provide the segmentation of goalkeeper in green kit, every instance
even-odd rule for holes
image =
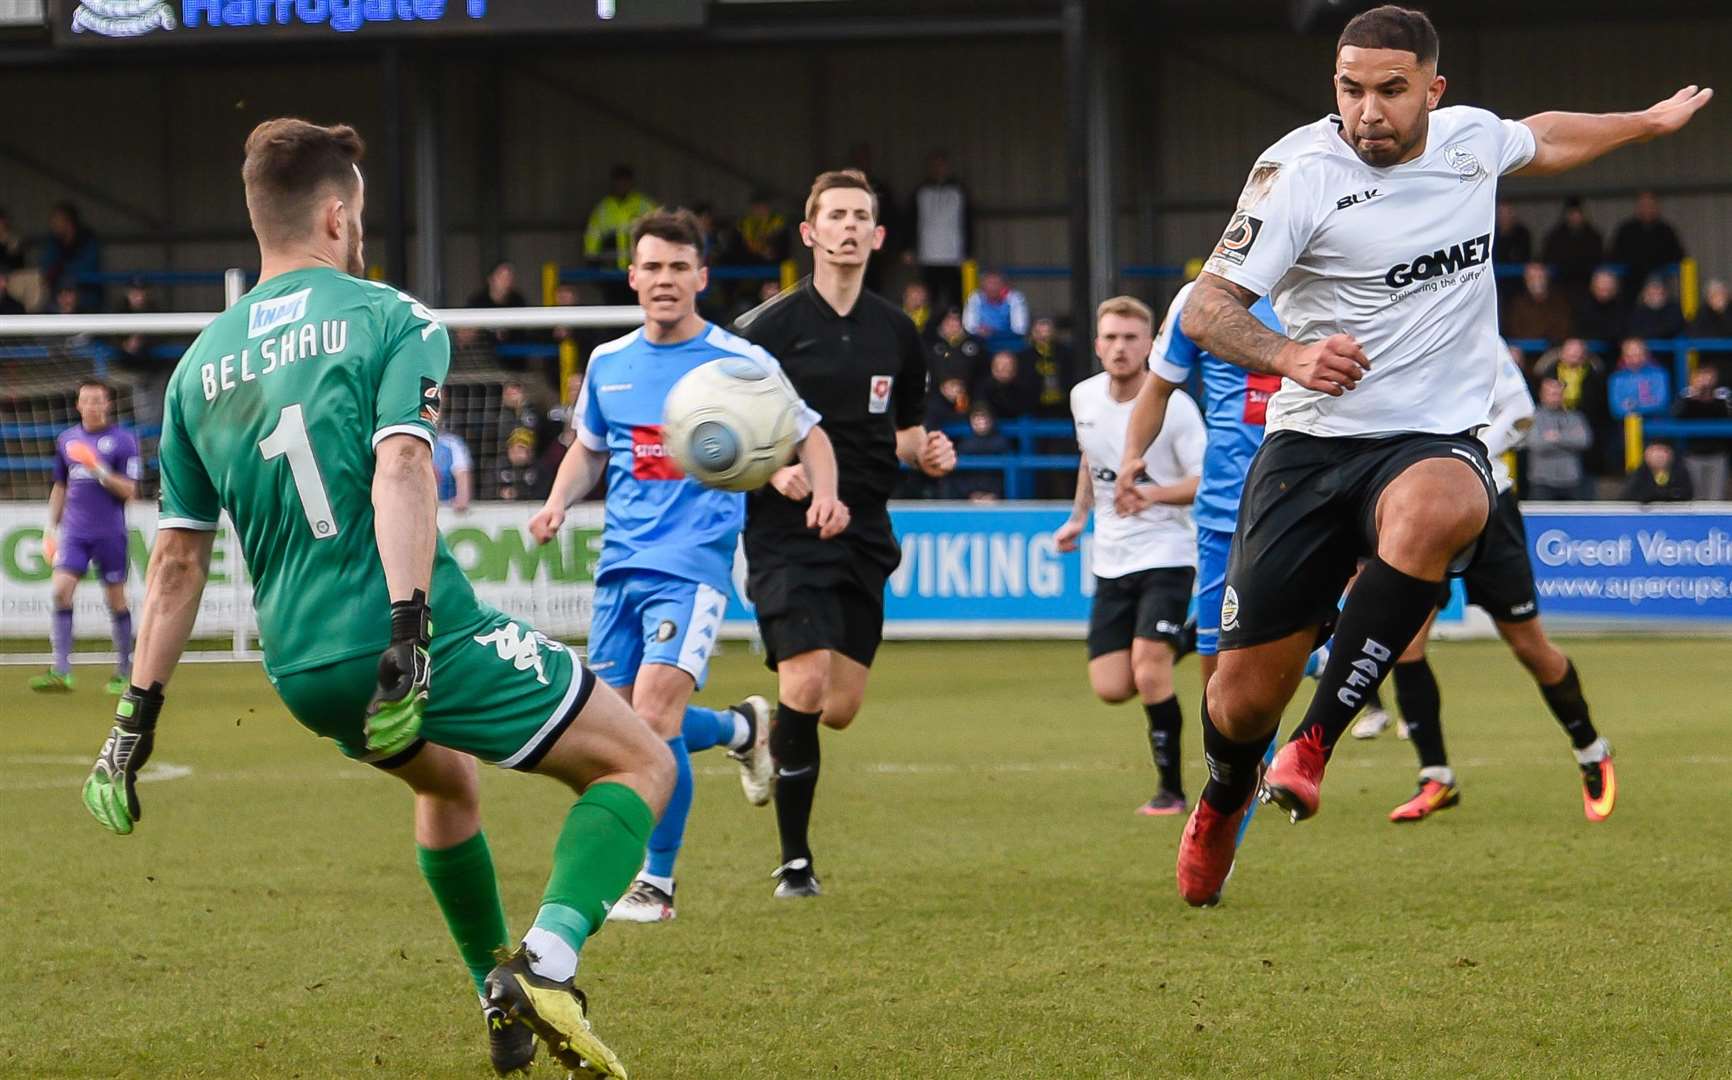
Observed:
[[[538,1036],[561,1063],[587,1076],[624,1077],[626,1071],[590,1030],[585,997],[573,984],[579,951],[635,877],[675,775],[667,745],[564,647],[479,601],[437,532],[432,448],[449,351],[448,333],[427,309],[405,293],[361,278],[362,142],[353,130],[279,118],[259,125],[248,138],[243,172],[249,215],[261,249],[260,284],[207,327],[181,360],[169,384],[160,446],[161,512],[149,566],[132,680],[82,797],[91,814],[114,833],[130,834],[142,816],[134,779],[150,754],[167,687],[199,610],[219,518],[226,510],[252,573],[266,675],[301,724],[412,788],[418,861],[481,997],[494,1067],[502,1074],[531,1065]],[[544,902],[520,946],[511,949],[491,855],[480,825],[476,759],[561,780],[580,794],[559,831]]]

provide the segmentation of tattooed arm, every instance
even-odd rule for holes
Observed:
[[[1181,318],[1181,330],[1204,350],[1256,373],[1278,374],[1310,389],[1336,396],[1354,388],[1371,365],[1357,342],[1350,335],[1338,334],[1303,345],[1269,329],[1248,310],[1258,296],[1221,276],[1205,272],[1198,278]]]

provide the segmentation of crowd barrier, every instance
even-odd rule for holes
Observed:
[[[1092,537],[1086,535],[1080,553],[1060,554],[1050,536],[1070,511],[1065,503],[1026,503],[1014,506],[899,503],[891,508],[903,551],[903,562],[888,582],[885,631],[889,638],[1082,638],[1095,582],[1088,569]],[[1552,625],[1567,628],[1725,633],[1732,625],[1732,504],[1691,504],[1661,510],[1609,504],[1531,504],[1525,514],[1541,610]],[[590,503],[576,509],[557,542],[538,548],[527,534],[528,504],[476,504],[466,514],[442,509],[441,528],[446,542],[483,599],[557,636],[577,639],[588,633],[603,509]],[[0,637],[43,639],[50,621],[50,568],[41,554],[47,503],[0,503]],[[225,527],[217,534],[211,578],[195,628],[197,636],[251,640],[256,628],[250,592],[234,532]],[[155,507],[135,503],[130,509],[133,594],[139,593],[155,524]],[[1439,622],[1440,636],[1489,634],[1490,623],[1478,609],[1463,612],[1458,594]],[[74,617],[83,635],[105,636],[107,623],[99,588],[80,588]],[[739,566],[723,632],[736,639],[752,636],[754,624],[740,590]]]

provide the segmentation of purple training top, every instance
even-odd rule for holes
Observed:
[[[79,424],[63,432],[57,437],[53,471],[55,482],[66,485],[67,493],[62,522],[63,536],[93,538],[126,533],[124,502],[104,488],[88,468],[72,460],[68,453],[69,447],[79,443],[87,445],[110,471],[137,481],[140,475],[140,455],[138,442],[131,431],[114,425],[92,433]]]

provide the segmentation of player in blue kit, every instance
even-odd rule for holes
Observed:
[[[744,495],[705,488],[682,472],[667,451],[662,434],[663,403],[670,389],[687,372],[717,358],[738,357],[762,364],[784,380],[777,361],[764,350],[708,322],[696,313],[696,297],[707,286],[700,227],[688,210],[652,212],[634,227],[630,282],[645,312],[645,326],[593,350],[577,402],[576,442],[562,461],[546,503],[530,522],[530,533],[542,544],[554,538],[569,508],[592,490],[606,469],[606,512],[587,662],[592,670],[622,693],[674,752],[679,777],[669,804],[649,841],[647,860],[634,886],[609,912],[612,919],[657,923],[674,917],[674,869],[692,799],[691,751],[724,745],[739,763],[748,801],[763,806],[770,798],[769,708],[756,696],[722,711],[692,706],[689,698],[702,687],[726,603],[737,539],[745,518]],[[814,494],[806,516],[807,525],[826,540],[847,528],[848,510],[838,499],[835,455],[816,413],[799,401],[799,453]]]

